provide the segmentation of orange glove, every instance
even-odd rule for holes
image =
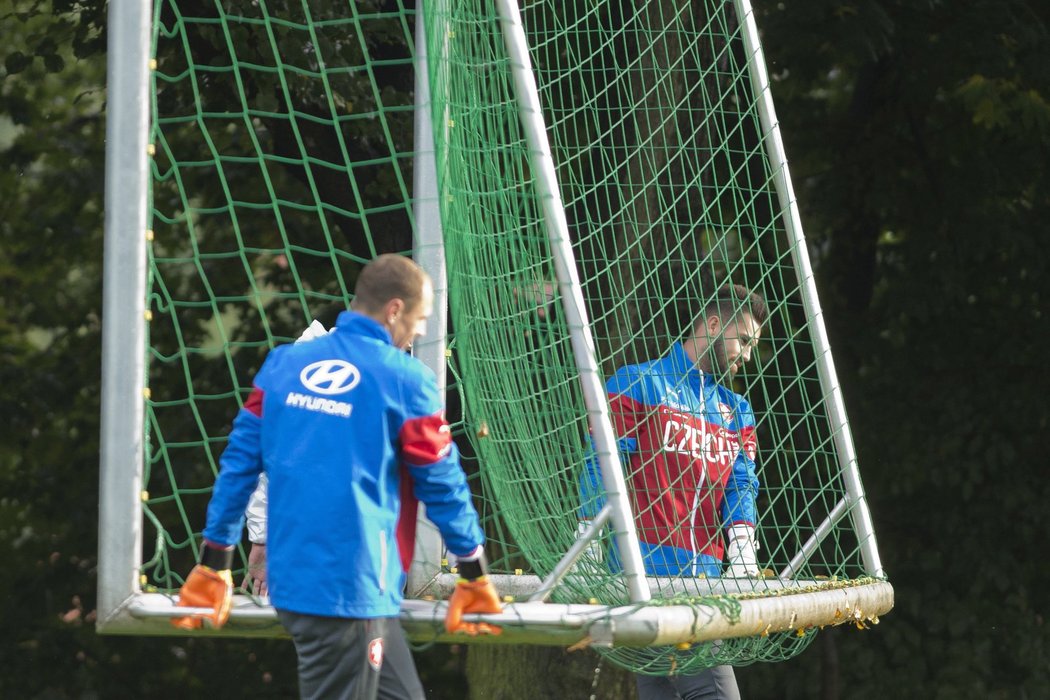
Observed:
[[[174,618],[170,621],[175,627],[188,630],[199,629],[206,618],[216,629],[221,628],[229,618],[232,599],[232,574],[230,569],[216,570],[202,564],[194,567],[180,591],[178,606],[189,607],[208,607],[214,610],[214,614],[203,617],[186,617]]]
[[[468,623],[462,621],[462,614],[467,613],[499,613],[503,611],[496,590],[485,575],[473,580],[459,579],[452,595],[449,600],[445,621],[445,628],[450,633],[465,633],[471,636],[482,634],[501,635],[501,628],[484,623]]]

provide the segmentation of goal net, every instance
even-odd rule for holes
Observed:
[[[192,566],[211,488],[230,424],[268,350],[295,337],[315,318],[328,325],[348,305],[360,267],[381,252],[421,253],[421,229],[441,223],[449,302],[448,401],[503,590],[585,612],[571,638],[603,642],[587,624],[618,614],[667,607],[693,614],[676,646],[657,633],[629,648],[605,638],[612,660],[636,671],[667,674],[712,665],[788,658],[806,646],[822,624],[869,623],[893,604],[878,557],[791,190],[752,16],[744,2],[545,0],[521,3],[519,26],[508,2],[447,0],[424,3],[423,15],[399,2],[221,4],[159,0],[151,18],[145,296],[142,332],[145,347],[141,490],[132,511],[144,523],[133,593],[171,598]],[[642,576],[651,600],[641,600],[626,582],[615,520],[603,521],[581,536],[581,521],[598,513],[604,497],[593,486],[595,411],[580,384],[579,347],[590,347],[592,368],[603,384],[619,367],[667,356],[722,284],[740,284],[764,297],[770,312],[754,356],[730,387],[749,402],[756,418],[759,564],[766,576],[740,580],[680,573]],[[451,573],[439,550],[423,547],[415,598],[440,597]],[[277,633],[263,601],[247,597],[234,612],[234,633]],[[420,149],[417,126],[420,72],[431,92],[426,111],[434,150]],[[433,214],[421,214],[417,178],[421,167],[437,170]],[[544,177],[528,120],[542,129],[554,178]],[[705,612],[729,625],[716,638],[696,631]],[[526,67],[507,41],[515,27],[523,28]],[[702,455],[721,449],[694,435],[682,448]],[[644,516],[645,505],[628,485],[629,520]],[[561,225],[552,225],[551,195],[556,195]],[[755,600],[774,601],[756,614],[747,611]],[[543,627],[520,611],[522,629]],[[419,21],[425,29],[425,47],[415,41]],[[558,258],[561,233],[570,256]],[[624,484],[636,476],[624,460]],[[854,595],[875,585],[875,598]],[[529,99],[543,109],[528,115]]]
[[[853,502],[843,475],[853,459],[847,423],[829,380],[830,354],[819,323],[806,252],[787,194],[787,166],[770,142],[776,135],[754,35],[747,38],[742,6],[724,2],[525,2],[520,10],[535,80],[566,222],[563,232],[571,241],[600,375],[609,379],[618,368],[672,355],[720,286],[739,283],[768,301],[770,312],[754,360],[731,384],[750,403],[757,419],[760,564],[778,583],[699,578],[693,570],[648,577],[657,603],[703,598],[731,617],[742,597],[790,594],[779,582],[790,578],[814,588],[869,582],[879,572],[871,532],[858,535],[844,505]],[[505,49],[507,20],[480,3],[440,3],[428,26],[438,159],[451,297],[469,438],[479,456],[485,485],[512,537],[536,571],[552,572],[579,534],[578,517],[595,514],[585,466],[594,456],[589,438],[594,418],[583,397],[572,339],[574,332],[557,272],[535,143],[528,138],[514,56]],[[703,649],[616,649],[608,653],[631,669],[654,673],[682,672],[698,666],[787,658],[808,644],[814,634],[795,630],[708,643]],[[615,556],[614,528],[607,527],[552,593],[553,600],[628,603],[632,599]],[[695,496],[690,474],[660,472],[658,456],[645,454],[637,463],[624,462],[632,512],[641,527],[666,515],[650,512],[667,505],[638,490],[683,490],[679,503]],[[668,433],[660,449],[726,462],[728,450],[713,434],[679,429]],[[654,542],[651,524],[642,539],[663,546],[676,539],[674,531]],[[688,378],[665,376],[676,390],[689,394]],[[668,407],[648,405],[639,410],[650,415]]]

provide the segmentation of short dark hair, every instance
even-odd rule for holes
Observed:
[[[428,278],[425,272],[412,259],[396,254],[382,254],[367,264],[359,274],[355,287],[354,305],[367,312],[378,312],[386,303],[395,298],[403,300],[407,308],[412,308],[421,303],[424,285]]]
[[[723,323],[728,322],[740,313],[748,313],[760,327],[764,325],[768,317],[768,308],[761,296],[741,285],[727,284],[718,289],[714,296],[705,305],[702,315],[695,320],[693,329],[712,315],[717,315]]]

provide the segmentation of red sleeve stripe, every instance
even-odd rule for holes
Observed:
[[[400,468],[400,489],[401,505],[396,530],[396,536],[403,570],[407,573],[410,569],[414,555],[416,533],[418,502],[414,494],[412,477],[403,463]]]
[[[741,446],[745,454],[753,461],[756,459],[758,443],[756,430],[754,426],[748,426],[740,429],[740,436]]]
[[[401,429],[399,436],[404,462],[414,466],[423,466],[435,463],[449,454],[451,447],[451,431],[441,412],[429,416],[411,419],[405,422]]]
[[[635,431],[640,417],[644,416],[646,412],[646,406],[626,394],[609,394],[611,416],[615,432],[620,437],[637,437]]]
[[[244,409],[258,417],[262,418],[263,398],[263,391],[254,386],[253,390],[244,404]]]

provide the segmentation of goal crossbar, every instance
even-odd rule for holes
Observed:
[[[893,608],[893,588],[888,582],[879,580],[852,581],[759,579],[696,579],[688,581],[650,578],[649,583],[656,590],[671,591],[677,595],[647,604],[608,605],[525,602],[508,603],[501,614],[463,616],[466,621],[485,622],[503,627],[503,635],[483,641],[558,646],[581,644],[609,647],[674,645],[785,632],[803,634],[814,628],[844,624],[871,625]],[[143,593],[131,597],[106,621],[107,633],[170,635],[181,633],[168,623],[171,618],[187,615],[207,615],[209,608],[177,607],[173,597],[157,593]],[[403,601],[400,620],[408,636],[417,641],[470,642],[473,638],[445,633],[443,625],[447,604],[443,599],[452,592],[457,577],[453,573],[437,576],[421,597]],[[230,637],[265,637],[286,636],[273,608],[250,596],[236,595],[228,624],[221,630],[202,630],[206,635]],[[513,598],[525,597],[538,588],[541,580],[534,576],[493,575],[495,587]],[[737,602],[740,608],[730,615],[725,612]]]

